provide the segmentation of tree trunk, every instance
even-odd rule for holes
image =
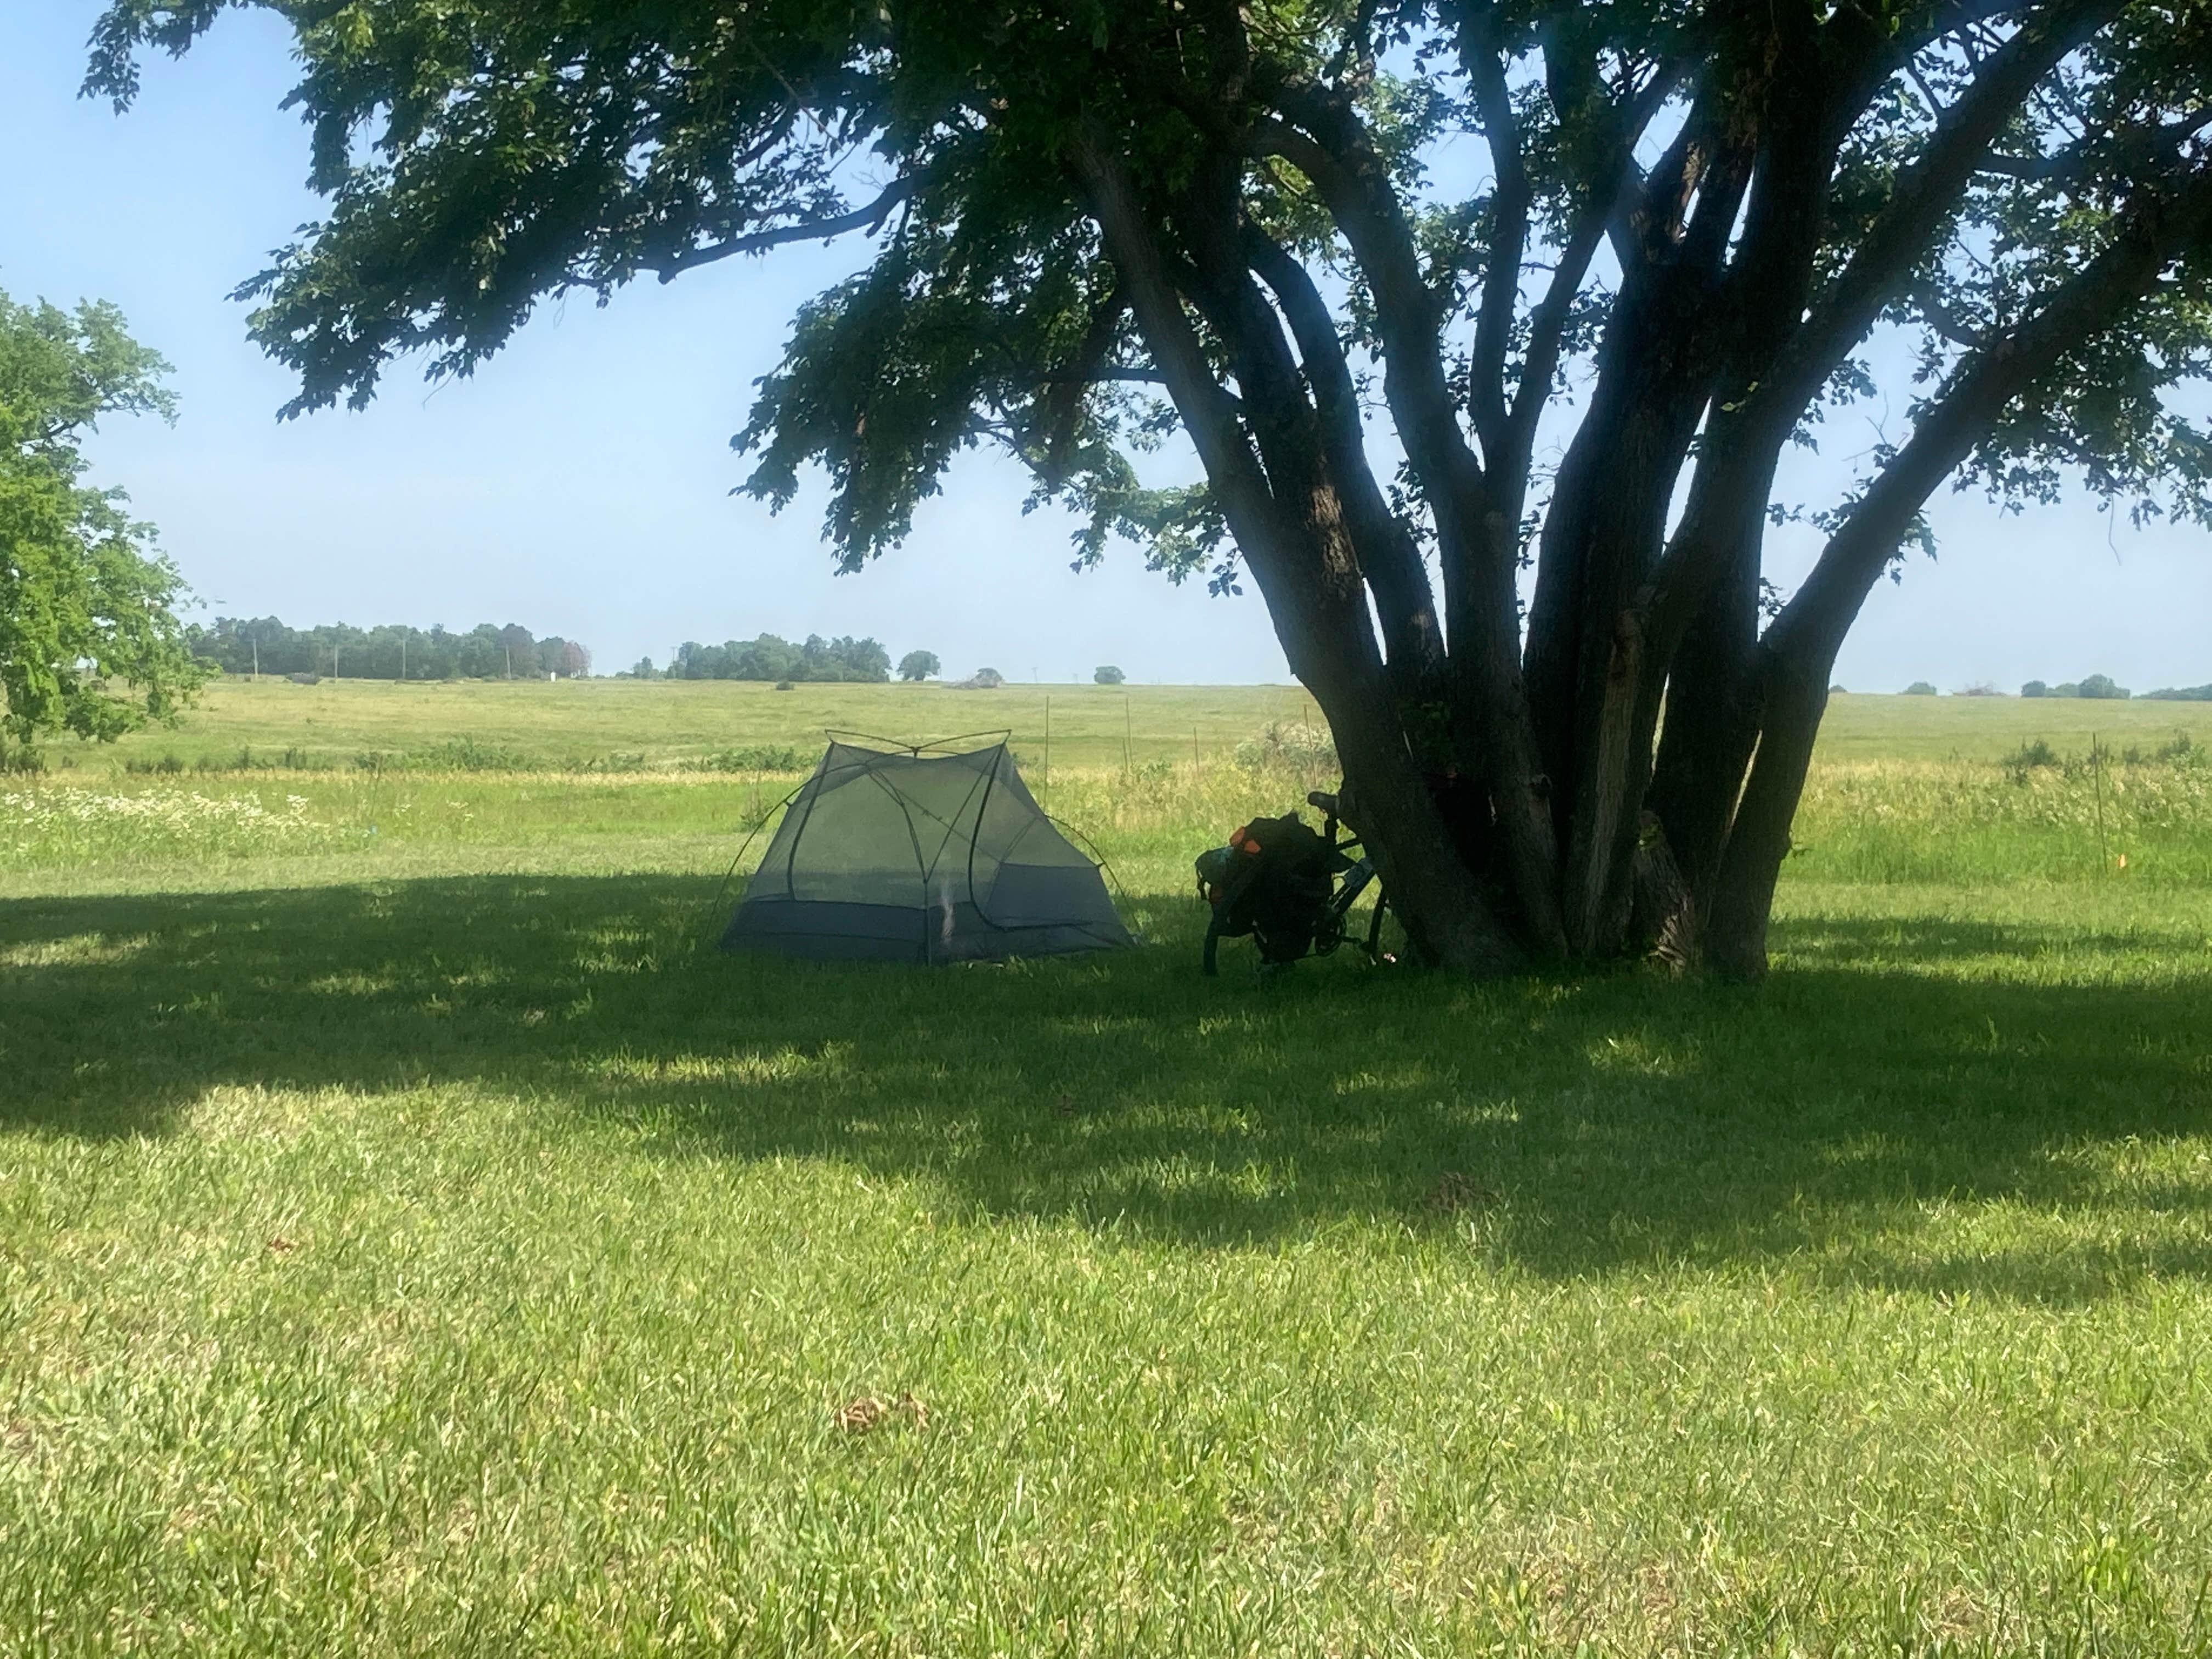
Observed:
[[[1434,302],[1379,164],[1343,111],[1321,110],[1310,123],[1333,140],[1272,135],[1267,143],[1317,184],[1376,288],[1384,386],[1414,484],[1432,513],[1442,572],[1443,629],[1418,550],[1367,465],[1357,393],[1327,312],[1302,268],[1243,217],[1233,149],[1203,150],[1158,201],[1140,201],[1102,132],[1086,127],[1076,159],[1139,328],[1204,462],[1211,489],[1264,598],[1287,657],[1334,730],[1356,818],[1417,952],[1436,963],[1486,975],[1567,956],[1603,961],[1637,942],[1747,980],[1765,974],[1767,921],[1826,698],[1836,650],[1921,504],[2039,376],[2141,295],[2173,252],[2212,226],[2212,168],[2130,205],[2113,240],[2033,316],[1978,349],[1918,414],[1912,435],[1859,498],[1799,592],[1759,637],[1759,553],[1777,456],[1819,385],[1861,331],[1852,320],[1907,270],[1854,267],[1808,312],[1812,212],[1752,214],[1742,281],[1717,280],[1753,158],[1721,121],[1694,115],[1649,183],[1624,251],[1624,287],[1600,355],[1598,392],[1557,478],[1526,647],[1517,622],[1516,504],[1526,480],[1484,473],[1447,390]],[[1455,825],[1439,806],[1425,704],[1439,680],[1446,690],[1451,756],[1486,805],[1484,823]],[[1761,167],[1821,173],[1831,140],[1801,79],[1786,152]],[[1942,179],[1927,168],[1899,185],[1899,219],[1940,219]],[[1671,542],[1664,536],[1674,487],[1707,409],[1712,411],[1687,510]],[[1484,416],[1510,453],[1495,398]]]

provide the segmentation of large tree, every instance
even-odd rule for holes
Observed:
[[[0,762],[56,732],[108,740],[149,720],[170,716],[207,672],[192,656],[173,608],[185,589],[177,571],[153,548],[151,529],[131,517],[122,491],[88,484],[81,441],[104,416],[172,412],[162,380],[169,367],[154,352],[132,340],[114,307],[91,302],[69,313],[50,304],[19,305],[0,292]]]
[[[1291,663],[1333,726],[1352,796],[1416,945],[1433,959],[1475,969],[1620,953],[1651,934],[1741,975],[1762,971],[1769,904],[1840,641],[1947,477],[2033,501],[2074,483],[2136,509],[2203,512],[2212,456],[2174,400],[2204,370],[2212,264],[2212,7],[2199,2],[1570,0],[266,0],[296,26],[317,185],[331,210],[252,284],[257,337],[301,377],[295,410],[368,398],[396,356],[428,350],[433,374],[466,373],[555,292],[597,291],[805,240],[868,238],[866,269],[805,307],[738,445],[758,458],[749,487],[781,505],[810,462],[830,476],[829,539],[848,568],[896,544],[958,451],[1000,443],[1082,514],[1081,558],[1127,533],[1169,573],[1257,584]],[[1898,360],[1909,420],[1840,498],[1803,508],[1826,544],[1794,593],[1775,592],[1761,566],[1782,455]],[[144,46],[185,50],[227,0],[120,0],[99,27],[88,88],[128,101]],[[1132,458],[1176,427],[1197,452],[1202,484],[1146,489]]]

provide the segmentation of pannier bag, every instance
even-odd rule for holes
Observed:
[[[1278,817],[1256,817],[1233,833],[1228,844],[1204,853],[1194,861],[1199,889],[1213,912],[1205,940],[1203,969],[1208,976],[1216,974],[1218,939],[1253,936],[1264,969],[1286,968],[1319,946],[1325,951],[1340,941],[1342,922],[1331,906],[1334,879],[1352,864],[1294,811]]]

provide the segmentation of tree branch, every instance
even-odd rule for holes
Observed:
[[[760,231],[706,246],[678,250],[659,260],[645,262],[644,268],[656,271],[663,283],[670,282],[684,270],[736,256],[763,252],[784,244],[812,240],[828,240],[854,230],[878,231],[897,205],[909,199],[919,188],[924,176],[915,173],[896,180],[869,204],[844,214]]]
[[[1636,96],[1614,142],[1614,161],[1610,178],[1601,179],[1570,223],[1551,282],[1530,316],[1520,382],[1499,451],[1492,454],[1486,443],[1485,460],[1492,487],[1507,516],[1517,522],[1524,502],[1537,424],[1550,399],[1562,349],[1564,332],[1591,262],[1630,194],[1642,181],[1632,156],[1635,146],[1681,77],[1679,67],[1663,66]]]
[[[1385,388],[1407,456],[1437,515],[1447,561],[1475,555],[1486,501],[1481,466],[1462,436],[1443,366],[1437,297],[1422,279],[1415,241],[1382,163],[1356,114],[1315,86],[1286,87],[1279,96],[1305,131],[1271,117],[1255,124],[1250,139],[1262,153],[1280,155],[1311,180],[1348,240],[1376,297],[1385,373]]]
[[[2007,405],[2051,368],[2064,354],[2111,325],[2148,290],[2166,263],[2183,249],[2212,234],[2212,163],[2197,168],[2170,199],[2147,185],[2124,210],[2113,241],[2062,286],[2036,315],[1990,340],[1958,371],[1917,422],[1912,436],[1877,477],[1830,540],[1813,571],[1768,630],[1766,649],[1778,659],[1813,659],[1824,652],[1829,660],[1926,497],[1970,453]]]
[[[1137,203],[1133,184],[1095,120],[1086,118],[1078,127],[1071,156],[1152,354],[1221,502],[1231,533],[1248,557],[1271,563],[1278,556],[1283,541],[1277,505],[1237,415],[1235,401],[1216,380],[1177,290],[1169,278],[1158,243]]]
[[[2114,325],[2154,283],[2161,269],[2183,249],[2212,236],[2212,165],[2200,164],[2171,200],[2148,185],[2123,210],[2118,233],[2106,248],[2059,288],[2040,313],[1993,342],[1960,369],[1917,424],[1914,433],[1831,538],[1807,582],[1784,607],[1758,647],[1760,731],[1755,757],[1729,834],[1708,933],[1725,969],[1753,976],[1764,970],[1765,922],[1810,760],[1836,652],[1927,495],[1970,453],[2012,400],[2027,391],[2069,350]]]
[[[2042,77],[2121,9],[2122,0],[2063,0],[2034,16],[1983,62],[1972,85],[1942,114],[1926,150],[1899,174],[1895,187],[1849,261],[1788,346],[1757,396],[1768,422],[1791,423],[1838,362],[1860,340],[1960,200],[1982,160]]]
[[[1345,510],[1346,520],[1383,624],[1388,662],[1404,686],[1417,692],[1431,686],[1443,668],[1443,644],[1428,575],[1413,538],[1389,507],[1368,460],[1358,397],[1333,319],[1305,268],[1256,227],[1247,227],[1243,240],[1252,268],[1274,294],[1296,340],[1318,416],[1324,456]]]
[[[1470,415],[1486,457],[1502,453],[1510,420],[1504,382],[1506,354],[1519,295],[1522,259],[1527,240],[1532,192],[1522,151],[1522,137],[1494,30],[1494,6],[1469,8],[1473,15],[1461,40],[1461,56],[1492,159],[1494,179],[1487,256],[1470,368]]]

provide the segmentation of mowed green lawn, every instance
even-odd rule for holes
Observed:
[[[1293,804],[1309,780],[1235,761],[1264,724],[1305,716],[1296,689],[768,689],[631,684],[218,688],[193,720],[0,792],[0,1651],[304,1654],[2198,1653],[2212,1647],[2212,719],[2205,707],[1840,697],[1783,890],[1773,980],[1749,991],[1638,971],[1482,987],[1332,959],[1263,985],[1233,946],[1221,980],[1200,980],[1188,858],[1248,814]],[[1054,809],[1098,838],[1152,947],[1128,956],[933,972],[770,965],[702,950],[738,842],[792,780],[715,756],[818,742],[823,725],[919,736],[1007,726],[1040,792],[1050,690]],[[310,769],[194,772],[246,748]],[[2067,765],[2003,766],[2039,738]]]

